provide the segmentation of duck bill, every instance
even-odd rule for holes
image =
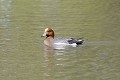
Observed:
[[[48,35],[45,33],[40,37],[46,37]]]

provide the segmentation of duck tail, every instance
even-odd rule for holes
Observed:
[[[77,40],[76,43],[77,45],[81,45],[84,41],[84,39],[81,39],[81,38]]]

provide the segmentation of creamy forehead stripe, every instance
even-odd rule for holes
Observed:
[[[48,28],[46,28],[45,31],[46,33],[48,30]]]

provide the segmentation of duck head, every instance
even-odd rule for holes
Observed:
[[[46,28],[44,31],[44,34],[40,37],[46,37],[45,41],[44,39],[44,44],[49,47],[51,47],[53,44],[54,35],[54,31],[50,28]]]
[[[40,37],[52,38],[54,39],[54,32],[51,28],[47,28],[44,30],[44,34]]]

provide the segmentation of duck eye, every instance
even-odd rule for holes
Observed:
[[[50,32],[52,31],[48,31],[46,32]]]

